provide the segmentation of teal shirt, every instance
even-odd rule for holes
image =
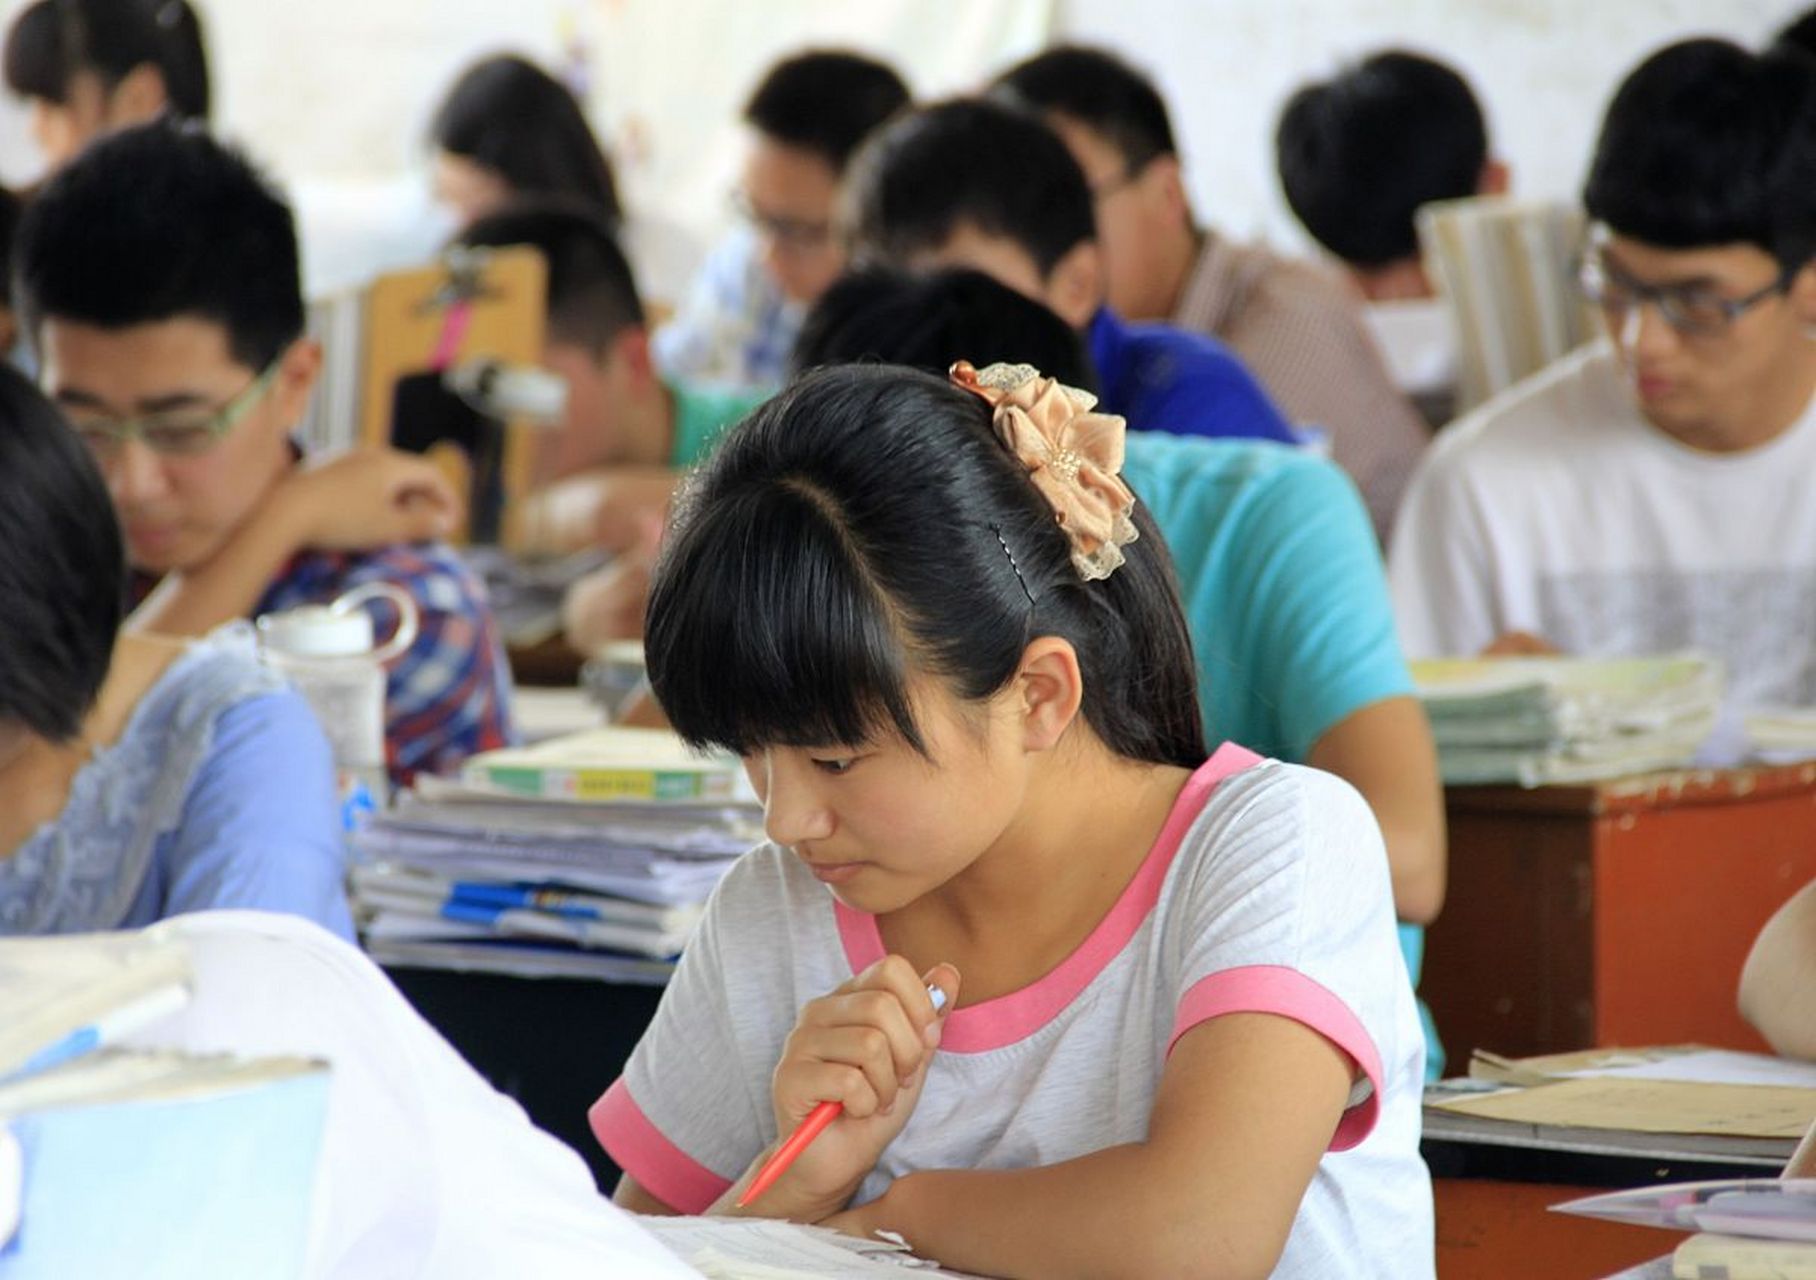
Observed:
[[[1208,742],[1231,741],[1285,761],[1303,762],[1318,739],[1350,714],[1380,700],[1414,692],[1397,636],[1380,552],[1365,508],[1352,482],[1334,463],[1304,452],[1267,443],[1193,439],[1148,432],[1128,434],[1123,477],[1152,514],[1172,553],[1198,666],[1200,697]],[[1423,929],[1401,924],[1401,946],[1416,986],[1423,950]],[[1442,1051],[1422,1004],[1428,1042],[1427,1073],[1434,1078],[1442,1065]]]
[[[1231,740],[1268,756],[1302,763],[1319,737],[1354,711],[1383,699],[1412,693],[1413,685],[1398,643],[1380,554],[1363,504],[1348,477],[1332,463],[1301,451],[1254,442],[1195,440],[1154,433],[1129,433],[1124,477],[1159,525],[1173,556],[1198,662],[1201,700],[1209,741]]]
[[[705,457],[720,434],[740,420],[770,396],[769,390],[704,389],[677,382],[666,384],[671,394],[674,411],[670,464],[678,469],[693,466]]]

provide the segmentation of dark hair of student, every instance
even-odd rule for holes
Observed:
[[[943,375],[958,359],[967,359],[980,368],[995,362],[1026,363],[1066,385],[1094,391],[1098,382],[1078,333],[1047,307],[981,272],[961,268],[919,276],[880,268],[847,274],[823,293],[805,318],[792,353],[792,367],[797,373],[821,366],[866,362],[899,364]]]
[[[1288,204],[1313,237],[1336,257],[1359,267],[1377,267],[1418,256],[1415,212],[1427,203],[1476,195],[1487,159],[1487,134],[1481,109],[1466,80],[1446,65],[1413,53],[1390,49],[1373,55],[1324,82],[1305,85],[1293,93],[1281,115],[1275,139],[1278,171]]]
[[[1816,65],[1797,57],[1755,54],[1723,40],[1699,39],[1674,44],[1647,58],[1620,86],[1606,114],[1583,194],[1588,215],[1617,233],[1663,248],[1681,249],[1746,242],[1772,255],[1787,272],[1802,267],[1816,250]]]
[[[1139,174],[1156,156],[1176,154],[1175,140],[1164,100],[1149,79],[1128,63],[1103,49],[1078,45],[1060,45],[1029,58],[1000,75],[995,83],[995,94],[1005,100],[1038,112],[1060,114],[1091,129],[1118,151],[1128,176]]]
[[[920,109],[885,126],[860,149],[847,176],[845,198],[858,258],[902,266],[912,255],[941,247],[962,225],[1015,242],[1031,256],[1044,276],[1079,242],[1096,238],[1094,206],[1084,175],[1060,137],[1033,115],[1000,103],[978,99],[957,99]]]
[[[1775,52],[1816,59],[1816,6],[1812,6],[1790,22],[1774,37],[1770,48]]]
[[[937,376],[892,365],[846,365],[806,373],[729,432],[683,494],[654,576],[645,622],[652,690],[682,737],[744,753],[769,745],[858,745],[894,734],[926,753],[909,692],[914,674],[936,677],[960,700],[979,701],[1007,687],[1029,642],[1040,636],[1062,636],[1076,649],[1084,685],[1082,718],[1110,749],[1129,759],[1194,767],[1205,758],[1193,655],[1166,547],[1146,510],[1136,505],[1138,540],[1125,548],[1127,562],[1107,579],[1085,584],[1070,561],[1070,545],[1022,464],[996,439],[988,405]]]
[[[634,277],[609,224],[589,208],[568,203],[540,202],[511,207],[474,221],[458,238],[458,244],[475,247],[531,246],[540,252],[547,266],[547,317],[550,339],[602,354],[624,329],[647,322]]]
[[[519,196],[562,197],[587,203],[616,228],[624,217],[613,172],[572,91],[540,68],[520,56],[500,55],[485,58],[463,71],[434,115],[429,132],[433,146],[499,174]]]
[[[19,13],[7,34],[3,57],[5,82],[14,93],[60,105],[67,104],[71,79],[84,72],[95,73],[109,92],[138,66],[151,65],[161,73],[171,113],[184,118],[206,120],[210,110],[210,85],[203,33],[197,13],[186,0],[36,0]]]
[[[111,330],[190,316],[221,325],[236,363],[261,371],[301,335],[304,324],[297,241],[291,212],[285,202],[241,153],[213,139],[200,126],[158,121],[100,137],[48,181],[26,207],[14,252],[14,296],[23,328],[35,343],[43,320],[56,318]]]
[[[744,120],[773,141],[814,152],[824,158],[835,173],[842,173],[856,148],[870,132],[908,105],[911,93],[897,73],[880,61],[845,51],[812,50],[784,59],[770,68],[745,105]]]
[[[62,418],[26,378],[9,366],[0,366],[0,614],[5,638],[0,645],[0,721],[59,743],[76,737],[104,682],[122,617],[126,574],[123,541],[111,499],[92,459]]]

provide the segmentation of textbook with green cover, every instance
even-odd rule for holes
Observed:
[[[461,779],[469,786],[521,797],[552,800],[598,801],[619,799],[665,802],[746,801],[754,798],[739,762],[733,757],[695,753],[675,734],[661,730],[613,726],[559,737],[526,748],[510,748],[483,753],[467,761]]]

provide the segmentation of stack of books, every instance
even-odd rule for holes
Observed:
[[[653,983],[666,982],[711,893],[736,857],[763,839],[761,810],[736,759],[692,754],[672,733],[612,726],[559,738],[528,748],[489,752],[471,759],[458,782],[424,777],[393,811],[376,817],[355,835],[354,896],[367,949],[380,964]]]
[[[1514,783],[1528,786],[1585,781],[1689,765],[1716,727],[1724,682],[1719,662],[1700,654],[1686,653],[1652,658],[1612,659],[1549,657],[1428,660],[1410,664],[1418,692],[1430,718],[1445,784]]]

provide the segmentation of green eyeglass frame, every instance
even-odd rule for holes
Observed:
[[[209,451],[245,417],[270,389],[280,369],[281,354],[229,401],[211,413],[168,413],[129,418],[70,419],[70,427],[91,449],[99,453],[116,450],[132,439],[139,439],[153,451],[164,456],[195,456]]]

